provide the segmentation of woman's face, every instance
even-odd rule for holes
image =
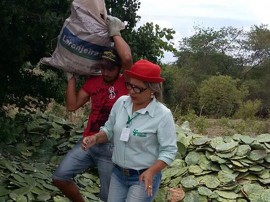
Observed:
[[[144,107],[145,107],[150,103],[151,99],[151,91],[150,89],[146,87],[145,83],[143,81],[132,78],[131,77],[128,83],[127,81],[127,88],[129,91],[130,96],[132,101],[134,105],[141,105]]]

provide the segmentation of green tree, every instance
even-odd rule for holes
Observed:
[[[108,14],[114,16],[115,16],[122,20],[127,22],[126,29],[125,31],[124,29],[124,35],[128,33],[135,27],[137,23],[140,19],[140,16],[137,15],[137,11],[139,10],[140,6],[141,3],[137,0],[105,0],[106,5]]]
[[[188,73],[197,77],[196,81],[201,81],[211,76],[219,74],[222,75],[227,75],[238,76],[240,68],[243,65],[242,60],[242,52],[241,40],[243,36],[243,31],[232,27],[224,27],[217,31],[212,28],[208,28],[206,29],[198,27],[195,27],[195,33],[193,36],[184,38],[180,41],[180,47],[176,55],[177,59],[176,64],[179,68],[185,68]]]
[[[163,58],[165,51],[171,52],[175,52],[174,44],[172,40],[175,33],[174,29],[166,28],[162,28],[158,25],[151,22],[144,24],[137,28],[136,26],[139,21],[141,17],[136,13],[140,8],[141,3],[137,0],[105,0],[107,8],[109,14],[117,17],[123,21],[127,22],[126,29],[122,33],[123,38],[128,42],[131,48],[133,56],[134,61],[141,59],[147,59],[153,62],[157,63],[161,63],[161,58]]]
[[[131,47],[134,59],[135,62],[139,59],[147,59],[155,63],[161,63],[160,59],[164,57],[165,50],[166,51],[172,52],[176,49],[172,46],[174,45],[172,41],[174,33],[176,32],[172,29],[166,28],[161,28],[159,25],[155,24],[155,25],[151,22],[145,24],[141,26],[136,30],[135,30],[131,33],[131,37],[129,41],[128,41]]]
[[[207,80],[203,81],[199,87],[199,101],[201,108],[203,114],[210,115],[214,115],[218,117],[225,117],[232,116],[235,111],[247,93],[246,89],[238,86],[239,80],[233,79],[229,76],[225,76],[219,75],[221,76],[212,76]]]
[[[56,98],[60,98],[60,94],[57,90],[53,91],[45,91],[44,88],[51,89],[50,85],[46,87],[49,82],[58,83],[58,87],[62,86],[64,81],[55,77],[51,77],[43,75],[34,76],[25,72],[22,65],[29,61],[34,70],[37,62],[43,57],[48,55],[53,52],[56,46],[57,38],[65,19],[70,15],[70,5],[72,0],[63,1],[57,0],[20,0],[2,0],[0,4],[3,9],[0,15],[1,19],[0,48],[1,57],[0,58],[0,66],[1,70],[0,79],[0,104],[6,100],[15,97],[18,101],[21,96],[28,94],[44,97],[52,96]],[[154,62],[159,61],[159,58],[163,56],[163,50],[167,51],[173,49],[170,42],[174,33],[173,29],[161,29],[158,25],[148,24],[144,25],[137,31],[135,27],[140,18],[136,13],[140,7],[140,2],[137,0],[106,0],[108,13],[128,22],[127,29],[123,31],[123,36],[131,46],[135,61],[140,58],[146,58]],[[55,70],[60,76],[62,72]],[[151,42],[151,47],[147,42]],[[145,41],[140,40],[144,37]],[[51,79],[53,78],[57,79],[57,81]],[[41,83],[45,81],[44,85]],[[51,74],[49,70],[48,74]]]
[[[257,26],[255,24],[247,34],[248,37],[245,43],[246,52],[249,53],[249,61],[248,59],[249,64],[253,66],[253,68],[255,68],[266,62],[269,63],[270,57],[270,30],[269,30],[267,25],[261,25]]]
[[[270,80],[269,73],[270,75],[270,31],[266,25],[262,25],[258,26],[253,26],[250,31],[245,31],[231,27],[225,27],[215,31],[213,28],[203,28],[195,27],[195,33],[193,36],[184,38],[180,41],[180,47],[176,54],[177,60],[175,65],[182,70],[181,72],[183,79],[180,80],[184,81],[186,77],[192,82],[199,86],[203,81],[208,79],[213,76],[220,75],[229,76],[236,79],[238,78],[240,83],[248,89],[249,93],[244,99],[253,101],[257,99],[261,100],[262,104],[269,107],[270,99],[270,94],[269,90]],[[185,96],[185,90],[179,86],[174,92],[177,91]],[[189,103],[189,106],[193,106],[197,113],[198,106]]]
[[[169,105],[171,109],[176,110],[177,116],[186,114],[190,109],[195,109],[198,113],[198,95],[197,84],[193,77],[186,75],[184,71],[180,69],[175,66],[170,66],[168,65],[163,68],[163,75],[166,81],[164,84],[164,96],[165,102]]]
[[[261,101],[264,106],[270,107],[270,93],[269,89],[270,83],[270,76],[269,78],[270,72],[270,31],[267,25],[262,25],[258,26],[254,25],[251,29],[251,31],[247,33],[248,38],[245,42],[246,53],[248,53],[248,58],[246,67],[242,77],[243,81],[248,88],[250,93],[247,99],[253,100],[253,101],[257,99],[261,100]]]
[[[46,52],[50,50],[52,41],[58,34],[64,20],[68,16],[70,4],[70,1],[48,0],[2,0],[0,3],[2,10],[0,14],[1,23],[0,42],[0,66],[1,70],[0,79],[0,104],[10,95],[16,96],[25,95],[34,84],[28,86],[26,89],[24,85],[25,80],[22,76],[20,70],[25,62],[28,61],[35,64],[40,58],[44,56]]]
[[[234,117],[244,119],[244,120],[251,119],[255,119],[255,115],[257,111],[258,112],[261,106],[261,104],[260,100],[256,100],[252,101],[251,100],[247,100],[247,101],[240,104],[239,108],[234,115]]]

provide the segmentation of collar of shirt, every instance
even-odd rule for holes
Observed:
[[[156,108],[158,104],[158,100],[157,102],[156,98],[152,98],[154,99],[149,103],[147,107],[139,110],[138,109],[137,113],[144,114],[147,112],[148,112],[151,117],[154,117],[155,108]],[[130,96],[129,95],[125,101],[124,99],[124,107],[125,107],[128,112],[129,110],[127,109],[131,109],[132,103]]]

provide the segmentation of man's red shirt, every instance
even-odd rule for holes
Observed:
[[[108,119],[111,109],[116,100],[123,95],[129,94],[127,88],[126,90],[125,81],[123,75],[120,75],[116,81],[112,84],[104,84],[102,76],[89,77],[85,83],[82,88],[86,93],[88,93],[91,98],[90,104],[91,110],[88,119],[87,127],[84,129],[83,136],[89,136],[94,134],[98,132],[101,126],[103,126]]]

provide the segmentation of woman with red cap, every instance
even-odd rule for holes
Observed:
[[[164,105],[160,102],[162,98],[162,83],[164,80],[160,75],[161,70],[159,66],[146,60],[140,60],[132,66],[130,70],[126,70],[125,73],[128,78],[128,82],[126,82],[126,86],[129,91],[129,95],[120,97],[113,106],[108,120],[98,133],[93,136],[83,138],[82,148],[86,150],[93,145],[105,142],[112,139],[114,146],[113,155],[112,159],[114,166],[110,184],[108,202],[149,202],[153,200],[158,190],[161,180],[161,171],[174,160],[177,151],[175,126],[171,111]]]

